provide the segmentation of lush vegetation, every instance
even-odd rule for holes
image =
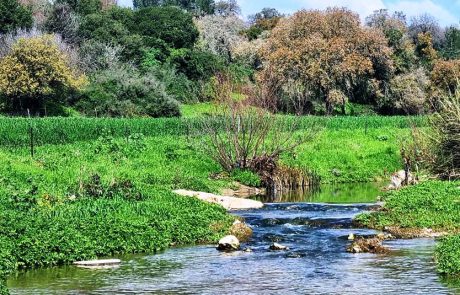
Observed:
[[[396,226],[404,228],[430,228],[434,230],[441,231],[445,230],[452,231],[460,229],[460,216],[458,213],[460,209],[460,191],[458,182],[428,181],[415,186],[406,187],[398,191],[392,191],[385,194],[383,198],[385,202],[384,210],[359,216],[357,220],[373,228],[383,228],[387,226]]]
[[[177,140],[176,136],[145,138],[139,134],[133,134],[126,138],[115,139],[109,136],[102,136],[96,140],[66,145],[45,145],[36,149],[33,159],[29,155],[29,148],[22,148],[0,152],[1,161],[0,168],[2,176],[0,180],[1,233],[2,241],[0,250],[2,277],[9,271],[19,268],[49,266],[68,263],[76,260],[137,252],[155,252],[173,245],[214,242],[227,231],[233,219],[219,206],[207,204],[192,198],[180,197],[171,193],[171,189],[184,188],[206,191],[217,191],[219,187],[230,186],[230,180],[210,180],[211,175],[220,171],[219,166],[184,140]]]

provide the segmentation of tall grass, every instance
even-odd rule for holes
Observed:
[[[22,118],[8,118],[2,117],[0,121],[0,146],[9,147],[22,147],[30,145],[30,131],[32,126],[34,145],[53,144],[65,144],[80,141],[93,140],[105,135],[116,137],[126,137],[131,134],[140,133],[146,136],[182,135],[187,135],[191,128],[196,129],[203,125],[203,121],[207,118],[166,118],[150,119],[146,118],[130,119],[100,118],[63,118],[59,117],[49,118],[36,118],[32,119]],[[298,130],[307,129],[313,126],[318,126],[333,130],[352,129],[359,129],[363,130],[387,127],[392,128],[408,128],[414,124],[419,127],[424,127],[428,124],[426,117],[386,117],[374,116],[352,117],[317,117],[311,116],[303,117],[279,116],[280,124],[286,126],[292,126],[291,122],[296,121],[295,125]],[[222,117],[222,127],[226,119]]]

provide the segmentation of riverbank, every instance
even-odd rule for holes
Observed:
[[[428,237],[437,237],[444,236],[440,240],[436,249],[435,257],[438,271],[442,274],[450,276],[460,276],[460,237],[458,234],[460,230],[460,182],[434,181],[427,181],[417,185],[406,187],[398,191],[387,192],[383,197],[384,205],[379,211],[361,214],[354,220],[362,226],[382,230],[387,230],[398,235],[403,238]]]

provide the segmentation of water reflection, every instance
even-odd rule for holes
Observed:
[[[363,183],[351,184],[324,184],[320,186],[311,188],[307,190],[291,191],[273,197],[269,196],[260,196],[255,198],[265,202],[294,202],[331,203],[331,204],[358,203],[372,203],[376,201],[376,197],[381,193],[382,183]]]

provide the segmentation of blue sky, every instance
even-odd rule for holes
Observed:
[[[404,11],[408,17],[424,13],[429,13],[437,18],[441,24],[445,26],[453,24],[459,24],[460,20],[460,0],[237,0],[242,8],[242,12],[244,16],[260,11],[264,7],[273,7],[284,13],[292,13],[299,9],[306,8],[323,9],[332,6],[336,6],[347,7],[359,13],[363,18],[371,13],[375,10],[382,8],[386,8],[392,11]],[[133,0],[118,0],[120,5],[130,6]]]

